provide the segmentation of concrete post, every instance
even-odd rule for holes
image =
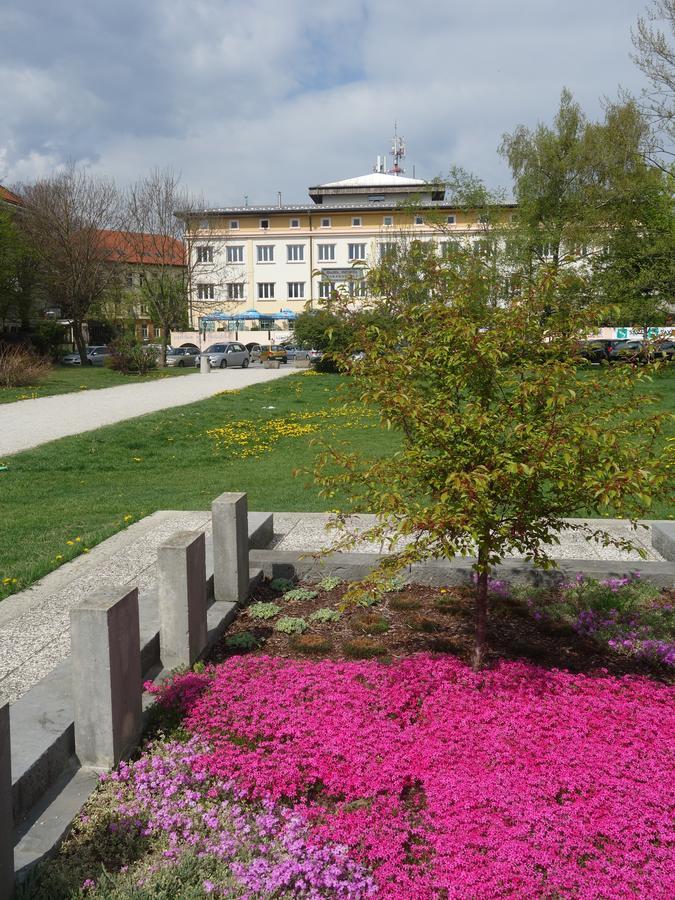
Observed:
[[[248,595],[249,587],[248,510],[246,493],[223,493],[212,502],[214,582],[214,593],[216,601],[240,603],[244,601]]]
[[[134,747],[141,730],[142,675],[141,670],[138,590],[112,586],[93,593],[90,598],[71,610],[71,631],[75,742],[76,753],[82,765],[109,768],[113,766]]]
[[[14,834],[12,804],[11,758],[9,704],[0,707],[0,898],[10,898],[14,895]]]
[[[160,630],[160,656],[164,667],[168,669],[180,666],[192,666],[206,646],[207,637],[206,585],[205,562],[205,533],[185,531],[174,534],[158,548],[158,590]]]
[[[200,356],[200,374],[206,374],[210,373],[211,368],[209,359],[205,356]]]

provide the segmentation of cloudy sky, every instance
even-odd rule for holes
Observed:
[[[602,96],[616,97],[619,85],[637,94],[644,82],[630,58],[630,28],[646,6],[639,0],[325,0],[2,0],[0,7],[0,182],[8,185],[46,174],[68,160],[81,161],[125,184],[154,167],[171,167],[182,174],[183,183],[212,205],[271,202],[281,190],[284,202],[305,202],[307,185],[364,174],[390,146],[395,121],[407,144],[406,174],[427,177],[443,174],[455,163],[481,176],[492,187],[511,185],[508,172],[496,150],[503,132],[553,118],[562,86],[568,86],[590,117],[600,116]]]

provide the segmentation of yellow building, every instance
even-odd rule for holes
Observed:
[[[185,219],[191,256],[190,317],[192,328],[200,328],[201,317],[218,311],[230,315],[252,309],[263,317],[278,314],[284,308],[298,313],[329,294],[334,284],[345,284],[358,296],[362,274],[403,238],[437,241],[441,253],[443,241],[461,238],[477,241],[485,226],[477,213],[458,209],[446,201],[443,183],[404,177],[396,159],[394,169],[385,173],[378,158],[377,171],[359,177],[310,187],[308,204],[209,208],[179,215]],[[261,328],[268,328],[271,320],[262,319]],[[513,207],[504,205],[505,218]]]

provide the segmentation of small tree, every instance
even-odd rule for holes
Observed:
[[[41,277],[52,301],[61,308],[62,315],[71,320],[74,338],[82,363],[86,364],[86,346],[83,327],[92,306],[98,303],[119,277],[114,249],[106,238],[106,229],[117,229],[121,223],[121,212],[118,192],[112,181],[96,177],[73,165],[53,177],[41,179],[23,189],[24,204],[21,226],[29,241],[32,252],[40,263]]]
[[[636,51],[634,61],[650,81],[650,86],[643,94],[643,109],[656,128],[672,141],[675,136],[675,45],[672,41],[675,37],[675,0],[653,0],[648,10],[647,18],[639,17],[635,29],[632,33],[633,44]],[[664,31],[650,23],[662,21],[667,25]]]
[[[166,346],[170,343],[170,328],[185,324],[187,317],[187,299],[192,261],[184,243],[185,235],[184,221],[174,214],[179,211],[184,214],[195,206],[194,202],[181,186],[179,177],[169,170],[155,170],[133,185],[128,194],[129,243],[139,264],[145,268],[141,294],[154,321],[160,326],[162,334],[161,365],[166,365]]]
[[[475,556],[476,592],[475,667],[485,661],[488,608],[488,579],[494,566],[515,549],[542,568],[553,565],[550,548],[563,525],[582,532],[584,526],[565,524],[564,518],[614,509],[633,519],[644,512],[666,478],[656,442],[662,418],[644,413],[648,398],[637,396],[644,373],[625,367],[594,369],[583,366],[576,353],[576,340],[587,333],[598,311],[556,310],[551,301],[560,292],[560,272],[495,304],[486,302],[469,260],[465,267],[445,265],[431,247],[398,256],[395,277],[386,263],[371,273],[371,312],[387,317],[392,327],[356,326],[353,345],[366,353],[363,361],[351,362],[348,349],[341,362],[351,371],[350,391],[357,402],[378,412],[382,426],[398,432],[400,449],[385,457],[361,456],[335,444],[323,448],[314,471],[324,497],[333,498],[346,491],[351,503],[334,520],[344,531],[341,548],[363,539],[388,542],[391,553],[380,562],[373,579],[388,578],[403,567],[425,559],[469,554]],[[345,515],[356,510],[376,513],[378,523],[361,534],[350,532]],[[585,529],[589,536],[606,543],[618,543],[604,532]],[[356,319],[345,298],[341,312],[348,323]]]

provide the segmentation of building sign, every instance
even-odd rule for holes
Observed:
[[[364,269],[350,267],[348,268],[343,268],[321,269],[321,276],[332,283],[339,283],[363,279],[365,274]]]

